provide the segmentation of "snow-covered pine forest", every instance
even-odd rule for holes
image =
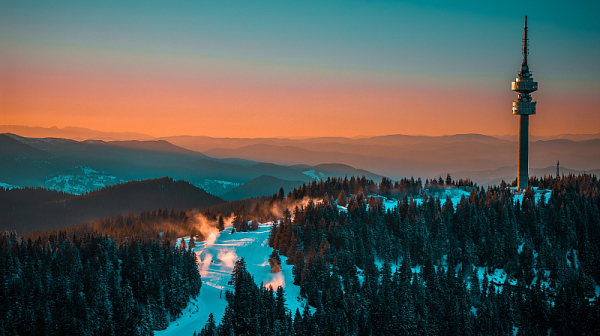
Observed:
[[[420,180],[407,179],[394,183],[384,178],[380,183],[358,178],[324,180],[266,198],[245,200],[209,208],[201,214],[230,240],[248,239],[247,233],[266,229],[261,223],[273,222],[265,250],[264,261],[281,258],[284,271],[291,269],[293,280],[280,289],[266,289],[246,262],[250,257],[239,251],[229,286],[223,292],[225,308],[219,303],[220,313],[203,312],[208,321],[187,320],[185,330],[204,335],[453,335],[595,335],[599,334],[600,232],[600,183],[594,175],[532,178],[530,182],[539,192],[529,189],[524,195],[514,196],[506,184],[482,189],[466,181],[438,180],[422,185]],[[55,328],[67,326],[69,335],[95,329],[105,316],[120,320],[103,334],[149,334],[168,325],[170,333],[176,333],[194,301],[202,300],[203,292],[192,274],[198,274],[198,266],[188,260],[204,248],[192,240],[174,247],[161,235],[165,210],[160,217],[147,213],[127,219],[108,219],[101,223],[71,227],[57,234],[28,239],[5,233],[2,242],[2,331],[13,335],[25,325],[42,326],[29,334],[52,334]],[[121,272],[110,288],[121,288],[116,298],[136,308],[136,313],[120,310],[123,304],[99,305],[95,279],[115,274]],[[189,212],[170,212],[180,223],[179,235],[215,239],[192,225]],[[108,268],[93,257],[95,248],[114,252]],[[57,305],[62,292],[53,288],[59,284],[67,287],[71,304]],[[136,240],[140,246],[156,246],[135,254],[145,268],[131,261]],[[81,262],[52,264],[52,260],[75,255]],[[69,309],[68,319],[56,313],[55,309]],[[157,250],[173,259],[153,257]],[[169,313],[153,315],[153,309],[166,309]],[[165,299],[163,308],[155,302],[157,296]],[[191,281],[194,285],[176,285],[177,281]],[[155,322],[155,316],[167,316],[171,323],[163,319]],[[234,215],[226,223],[222,221],[232,210]],[[82,243],[92,238],[105,243]],[[180,258],[181,268],[170,263]],[[300,298],[290,297],[289,292],[297,293]],[[202,281],[210,283],[210,273]],[[144,238],[132,239],[141,232]],[[102,307],[104,316],[95,312]],[[130,290],[132,300],[125,299]]]

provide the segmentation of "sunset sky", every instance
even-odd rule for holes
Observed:
[[[540,89],[532,95],[538,101],[537,114],[531,118],[531,134],[600,133],[600,1],[497,1],[490,4],[480,1],[435,1],[423,2],[369,1],[50,1],[4,0],[0,2],[0,124],[36,126],[79,126],[105,131],[133,131],[157,136],[202,135],[221,137],[295,137],[412,134],[438,135],[464,133],[517,134],[519,119],[510,112],[515,95],[509,88],[520,67],[524,14],[529,18],[530,48],[529,63]]]

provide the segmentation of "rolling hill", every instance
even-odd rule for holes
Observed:
[[[225,202],[221,198],[211,195],[185,181],[176,181],[167,177],[155,179],[130,182],[107,187],[84,195],[77,196],[39,188],[35,189],[29,188],[8,190],[0,188],[0,230],[15,230],[21,234],[36,230],[44,230],[57,229],[105,218],[161,208],[166,208],[180,210],[201,209]]]
[[[224,199],[229,201],[253,197],[268,196],[272,195],[278,192],[280,188],[283,188],[286,194],[294,188],[301,186],[306,182],[300,181],[292,181],[280,179],[272,176],[268,176],[264,175],[249,181],[242,185],[235,188],[220,196]]]
[[[333,165],[318,167],[306,166],[304,171],[283,165],[232,158],[217,159],[206,156],[202,153],[180,147],[163,140],[135,141],[114,141],[90,140],[80,141],[56,138],[28,138],[12,134],[5,134],[0,136],[0,151],[3,155],[0,164],[0,183],[24,187],[45,187],[80,194],[117,183],[134,180],[141,180],[166,176],[188,181],[218,196],[229,190],[222,185],[239,185],[261,176],[268,175],[282,180],[310,182],[314,177],[329,176],[346,176],[354,169],[345,165]],[[355,170],[355,174],[370,176],[377,176],[364,170]],[[306,174],[305,171],[317,171],[317,175]]]

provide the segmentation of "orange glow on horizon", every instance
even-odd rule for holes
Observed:
[[[517,134],[517,118],[512,115],[510,109],[514,96],[508,86],[488,91],[467,88],[438,85],[411,84],[411,80],[390,83],[362,82],[347,83],[324,79],[311,85],[310,74],[300,83],[285,86],[278,80],[228,77],[220,79],[189,76],[185,77],[150,75],[124,71],[120,73],[97,70],[64,70],[54,67],[28,68],[26,64],[3,61],[8,66],[0,70],[0,124],[51,127],[75,126],[103,131],[120,132],[128,131],[148,134],[156,137],[179,135],[202,135],[216,137],[301,137],[409,134],[437,135],[467,133],[496,134]],[[600,121],[596,117],[600,98],[586,95],[574,101],[571,94],[562,96],[545,92],[542,88],[537,96],[539,113],[531,122],[531,134],[548,135],[566,133],[596,133],[600,128]],[[571,118],[565,109],[578,109],[578,118]]]

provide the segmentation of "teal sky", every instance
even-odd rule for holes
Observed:
[[[580,100],[565,133],[600,131],[599,122],[577,128],[577,124],[595,116],[600,118],[600,1],[500,1],[496,2],[458,1],[399,2],[395,1],[188,1],[4,1],[0,3],[0,58],[3,114],[10,116],[0,123],[32,123],[33,117],[20,119],[15,114],[29,109],[8,95],[17,91],[22,95],[35,92],[33,86],[18,84],[48,73],[75,71],[79,76],[69,77],[73,81],[100,81],[101,73],[121,74],[126,77],[138,76],[184,83],[200,76],[210,85],[214,82],[240,89],[273,88],[303,89],[311,86],[338,91],[349,87],[392,92],[413,87],[430,93],[417,99],[436,99],[437,90],[447,92],[461,88],[460,96],[452,104],[469,103],[470,97],[497,93],[496,99],[506,106],[489,106],[486,117],[476,122],[495,123],[490,118],[497,113],[509,115],[513,94],[508,88],[520,66],[523,16],[528,14],[530,30],[530,64],[541,91],[533,95],[540,102],[551,97],[563,99],[552,106],[573,106],[572,100]],[[479,133],[516,133],[516,120],[504,116],[496,122],[500,127],[497,132],[488,127]],[[380,117],[385,118],[394,113],[406,113],[399,102],[397,108],[382,109]],[[437,133],[478,132],[476,127],[431,131]],[[562,132],[543,121],[537,134]],[[453,117],[458,119],[461,106],[450,108]],[[315,106],[326,119],[328,112],[327,106]],[[428,121],[409,118],[416,128]],[[48,106],[48,113],[59,113],[59,106]],[[279,109],[286,114],[285,92]],[[560,116],[562,111],[549,109],[547,115]],[[68,120],[68,116],[58,114],[56,120]],[[247,107],[260,112],[261,106]],[[173,113],[183,119],[187,114]],[[99,102],[110,106],[107,99]],[[431,111],[426,118],[436,117]],[[171,103],[179,99],[169,96]],[[374,133],[390,133],[386,129]]]

